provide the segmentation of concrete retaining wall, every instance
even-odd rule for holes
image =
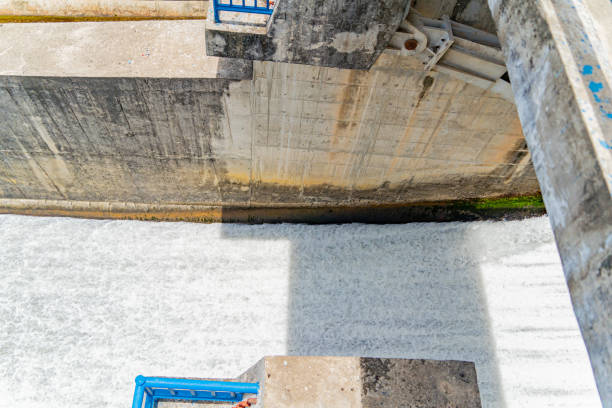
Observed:
[[[251,62],[205,56],[201,36],[204,32],[203,21],[2,25],[0,31],[0,121],[6,125],[0,128],[0,198],[14,199],[250,206],[379,205],[533,193],[539,191],[514,105],[496,95],[436,72],[426,74],[409,58],[383,53],[371,71],[361,71],[267,62]]]

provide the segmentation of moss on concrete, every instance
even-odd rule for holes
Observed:
[[[465,202],[465,205],[474,207],[476,209],[544,209],[544,203],[541,195],[534,195],[532,196],[506,197],[498,198],[481,199]]]
[[[158,17],[154,16],[150,17],[126,16],[42,16],[44,15],[36,16],[0,15],[0,24],[9,23],[47,23],[70,22],[97,22],[120,21],[135,21],[158,20],[192,20],[205,19],[205,17]]]

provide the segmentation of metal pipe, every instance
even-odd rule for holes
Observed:
[[[243,394],[237,394],[237,397],[233,398],[227,397],[215,397],[213,398],[205,396],[198,396],[194,397],[182,395],[180,396],[173,396],[169,395],[157,396],[152,397],[154,404],[155,401],[164,400],[192,401],[219,402],[230,402],[237,403],[241,401]]]
[[[180,379],[157,377],[146,377],[140,376],[136,379],[142,378],[143,382],[141,387],[144,391],[144,386],[159,388],[181,388],[197,390],[214,391],[222,391],[240,393],[258,394],[259,390],[259,386],[257,383],[228,382],[204,380]]]
[[[263,14],[272,14],[274,10],[270,9],[266,9],[265,7],[246,6],[234,5],[233,6],[227,5],[219,5],[214,9],[216,14],[219,10],[223,11],[240,12],[252,13]]]
[[[144,377],[140,375],[136,377],[135,381],[136,385],[134,393],[133,402],[132,408],[142,408],[142,404],[144,395],[145,381],[146,383],[145,377]]]
[[[219,4],[218,0],[213,0],[213,5],[214,17],[215,23],[220,23],[219,12]]]
[[[146,397],[145,404],[145,408],[153,408],[154,402],[155,401],[152,395],[147,394]]]

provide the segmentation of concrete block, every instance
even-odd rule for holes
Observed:
[[[281,408],[289,407],[308,408],[322,407],[335,408],[360,408],[413,407],[426,408],[453,407],[476,408],[481,406],[474,363],[455,361],[413,360],[378,358],[276,356],[264,358],[239,378],[248,381],[259,381],[261,389],[259,406]]]
[[[206,47],[208,55],[294,63],[328,67],[356,69],[368,69],[382,52],[408,11],[410,1],[406,0],[385,0],[376,4],[345,1],[338,3],[322,3],[287,0],[276,4],[275,9],[268,22],[266,27],[259,27],[263,32],[252,30],[248,31],[242,26],[238,26],[231,32],[224,24],[207,23]]]

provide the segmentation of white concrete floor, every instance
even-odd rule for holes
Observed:
[[[371,226],[358,224],[333,226],[271,225],[256,226],[39,218],[3,215],[0,219],[0,407],[25,408],[122,408],[130,405],[135,375],[235,377],[265,354],[315,354],[476,360],[484,407],[600,407],[593,378],[572,309],[552,235],[546,217],[522,221]]]

